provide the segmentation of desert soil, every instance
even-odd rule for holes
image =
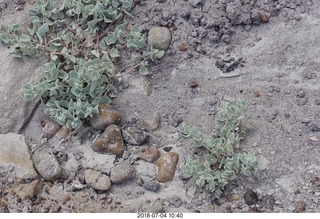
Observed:
[[[144,32],[155,26],[165,26],[171,31],[172,41],[164,57],[151,66],[152,75],[144,77],[135,72],[124,75],[113,105],[122,115],[121,126],[135,119],[144,124],[154,124],[160,118],[160,127],[150,131],[150,138],[147,144],[127,147],[130,156],[126,157],[137,170],[136,178],[123,183],[114,185],[106,192],[99,192],[83,184],[84,188],[76,190],[72,189],[75,182],[83,182],[84,168],[93,168],[103,172],[104,158],[91,150],[92,140],[101,133],[86,127],[67,142],[59,144],[52,143],[47,151],[58,151],[68,155],[68,159],[60,165],[69,172],[65,178],[52,182],[43,181],[45,186],[36,196],[22,200],[10,191],[24,182],[15,178],[12,172],[1,171],[0,208],[2,212],[139,212],[150,211],[185,212],[320,212],[320,169],[320,95],[319,91],[320,73],[320,2],[309,0],[188,0],[137,0],[133,12],[134,18],[133,23],[140,23]],[[186,158],[197,152],[193,147],[191,142],[180,137],[180,121],[199,127],[200,131],[209,135],[214,130],[213,118],[223,103],[233,101],[239,99],[244,99],[248,108],[251,124],[250,130],[241,144],[243,151],[256,153],[258,163],[251,177],[240,176],[238,180],[230,184],[221,198],[217,200],[209,192],[197,187],[194,180],[184,178],[182,173]],[[147,178],[153,180],[156,169],[154,164],[136,159],[136,154],[152,145],[158,147],[163,154],[168,148],[180,155],[173,182],[161,183],[161,188],[155,192],[147,189],[139,184],[139,178]],[[19,21],[26,16],[31,0],[21,5],[14,1],[0,0],[0,20],[7,23]],[[40,105],[26,128],[21,131],[28,144],[39,144],[42,132],[43,106]],[[252,190],[257,193],[259,199],[256,205],[249,206],[245,203],[243,194],[248,190]],[[190,81],[197,81],[198,87],[190,87]],[[0,54],[4,55],[8,50],[2,45]],[[96,160],[96,164],[89,166],[93,156]],[[31,63],[40,61],[32,59],[27,59]],[[0,74],[5,76],[8,72],[2,72],[0,67]],[[9,100],[1,100],[13,105]]]

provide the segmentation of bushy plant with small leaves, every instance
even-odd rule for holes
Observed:
[[[18,24],[6,24],[0,23],[0,41],[9,45],[11,55],[18,58],[24,55],[34,57],[44,54],[49,58],[43,69],[44,76],[42,80],[33,84],[26,84],[23,88],[23,99],[28,100],[39,97],[46,101],[46,113],[61,125],[65,124],[71,128],[78,129],[82,124],[83,120],[99,112],[97,108],[99,103],[110,103],[112,98],[117,95],[113,86],[113,79],[119,71],[118,61],[124,50],[129,51],[131,58],[126,64],[130,70],[138,68],[141,74],[148,74],[148,63],[164,56],[164,51],[156,49],[146,43],[146,36],[139,31],[139,25],[133,25],[127,21],[133,16],[129,13],[134,6],[133,0],[64,0],[62,4],[58,5],[58,1],[48,0],[36,0],[34,7],[29,10],[30,18],[30,26],[26,32],[21,31]]]
[[[219,131],[218,136],[214,137],[211,136],[207,137],[201,133],[194,127],[184,123],[182,125],[182,136],[193,140],[195,147],[205,148],[204,157],[189,158],[185,165],[185,173],[187,176],[191,176],[196,180],[196,184],[201,187],[205,187],[210,191],[214,193],[215,197],[219,198],[228,183],[237,178],[240,173],[248,177],[256,163],[256,157],[250,153],[242,153],[240,149],[240,141],[247,130],[248,126],[247,118],[245,117],[247,109],[245,107],[244,101],[240,100],[233,104],[228,103],[224,104],[215,118],[215,124]]]

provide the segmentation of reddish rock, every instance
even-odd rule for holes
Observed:
[[[99,153],[111,153],[116,155],[120,157],[122,156],[125,149],[125,145],[121,134],[121,130],[119,126],[115,125],[109,125],[105,130],[103,134],[94,142],[92,146],[93,150],[94,150]]]
[[[70,195],[68,194],[64,194],[62,197],[62,203],[64,204],[68,201],[70,200]]]
[[[103,103],[100,103],[98,107],[100,113],[96,115],[93,116],[90,121],[90,125],[94,128],[99,130],[103,130],[108,126],[112,124],[118,124],[120,121],[121,120],[121,116],[120,112],[116,110],[111,106],[107,104]]]
[[[142,153],[141,153],[139,157],[144,160],[148,162],[155,162],[160,156],[159,151],[157,147],[152,146],[147,149]]]
[[[168,152],[160,157],[157,162],[158,170],[158,174],[157,172],[156,178],[158,181],[163,183],[167,182],[172,181],[175,173],[177,163],[178,163],[179,158],[179,154],[175,152]]]
[[[269,17],[266,15],[261,15],[260,17],[260,21],[263,23],[268,23],[269,21]]]
[[[47,138],[48,139],[52,138],[59,130],[60,129],[60,125],[56,122],[51,120],[44,120],[40,123],[44,126],[43,131],[43,138]]]

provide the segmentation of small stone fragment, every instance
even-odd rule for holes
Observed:
[[[168,28],[164,27],[154,27],[149,30],[148,39],[148,43],[152,45],[154,48],[158,49],[165,50],[168,48],[171,41],[171,34]]]
[[[178,49],[183,52],[187,51],[188,49],[185,43],[180,44],[178,45]]]
[[[232,194],[230,198],[232,201],[236,201],[240,199],[241,198],[240,195],[236,194]]]
[[[274,196],[272,195],[267,195],[267,198],[265,207],[268,209],[273,210],[276,200]]]
[[[173,205],[177,208],[178,208],[182,205],[182,201],[180,197],[176,195],[174,195],[168,198],[168,202],[172,205]]]
[[[63,125],[59,130],[57,133],[58,138],[59,140],[64,139],[68,137],[72,129],[67,127],[66,125]]]
[[[258,201],[258,196],[255,192],[251,190],[247,190],[244,195],[244,200],[247,205],[252,205],[257,203]]]
[[[306,208],[306,204],[302,201],[299,201],[296,205],[296,207],[294,211],[296,213],[301,213],[305,212]]]
[[[101,191],[105,191],[109,190],[111,186],[111,182],[108,176],[97,171],[89,169],[88,168],[85,172],[85,180],[87,184],[88,185],[94,189]]]
[[[317,97],[314,102],[316,105],[320,105],[320,97]]]
[[[56,180],[62,176],[62,169],[55,156],[51,154],[45,153],[35,153],[33,157],[33,162],[35,167],[38,172],[45,180],[52,181]]]
[[[25,0],[14,0],[13,2],[18,5],[20,5],[25,4]]]
[[[17,196],[23,200],[28,199],[26,198],[31,198],[36,195],[42,190],[43,186],[43,182],[39,181],[41,180],[35,179],[37,180],[33,180],[31,183],[27,184],[20,185],[17,187],[13,189],[13,191]]]
[[[310,136],[309,139],[314,142],[318,142],[320,140],[315,136]]]
[[[139,157],[144,160],[148,162],[155,162],[160,156],[160,155],[159,151],[157,147],[152,146],[147,149],[142,153],[141,153]]]
[[[308,102],[308,98],[306,97],[302,98],[298,98],[297,100],[297,104],[300,106],[303,106],[304,105]]]
[[[159,183],[155,181],[152,180],[144,182],[143,186],[144,188],[153,192],[157,192],[161,187],[160,183]]]
[[[301,98],[304,98],[305,97],[305,93],[304,90],[299,90],[297,96]]]
[[[70,200],[70,195],[69,194],[65,194],[62,196],[62,200],[61,200],[63,204],[64,204]]]
[[[116,183],[121,183],[125,181],[129,180],[135,177],[136,175],[136,171],[134,167],[128,162],[124,161],[112,168],[110,174],[110,178],[111,182]]]
[[[171,151],[163,155],[158,159],[157,164],[158,168],[159,168],[157,173],[156,178],[158,181],[163,183],[167,182],[172,181],[175,173],[177,163],[178,163],[179,158],[179,154]]]
[[[90,121],[90,125],[94,128],[98,130],[105,130],[106,127],[112,124],[117,124],[119,123],[121,119],[121,115],[119,111],[115,110],[112,106],[104,103],[100,103],[98,107],[99,111],[99,114],[94,115]]]
[[[141,145],[145,143],[149,140],[149,134],[147,130],[143,128],[141,128],[135,125],[134,125],[129,124],[122,127],[122,135],[125,142],[132,145]]]
[[[198,82],[196,80],[192,80],[189,82],[189,86],[192,88],[194,88],[198,87]]]
[[[313,132],[317,132],[320,131],[320,126],[317,124],[311,124],[310,126],[310,130]]]
[[[41,137],[48,139],[52,138],[59,130],[60,129],[60,125],[56,122],[51,120],[44,120],[40,123],[44,126],[43,131],[43,136]]]
[[[269,21],[269,17],[266,15],[261,15],[260,18],[261,23],[268,23]]]
[[[38,177],[38,175],[35,170],[28,151],[28,147],[25,141],[25,137],[23,135],[19,135],[14,133],[9,133],[5,134],[0,134],[0,170],[4,172],[10,172],[13,170],[16,177],[25,179],[27,178],[34,179]]]
[[[99,153],[111,153],[116,155],[120,157],[122,156],[124,151],[125,151],[125,146],[121,133],[120,127],[116,125],[109,125],[105,130],[103,134],[94,142],[92,146],[93,150]]]
[[[190,5],[193,7],[197,7],[198,4],[203,4],[203,0],[189,0]]]

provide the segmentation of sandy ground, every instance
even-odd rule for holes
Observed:
[[[14,186],[16,182],[9,182],[1,178],[3,182],[1,197],[10,212],[127,212],[150,211],[150,206],[162,206],[165,212],[247,212],[252,211],[275,212],[295,212],[303,201],[305,205],[303,212],[320,212],[320,189],[309,182],[315,177],[319,177],[320,166],[319,159],[320,153],[319,138],[320,122],[319,118],[320,106],[319,79],[320,59],[320,2],[296,1],[289,3],[277,1],[266,1],[265,5],[261,4],[260,8],[267,5],[272,6],[269,11],[263,11],[270,17],[269,22],[259,25],[249,25],[244,22],[238,24],[230,14],[221,12],[230,1],[207,1],[200,7],[191,7],[187,1],[140,1],[135,10],[137,21],[144,22],[147,28],[158,23],[169,27],[172,31],[173,41],[165,57],[152,67],[152,76],[144,77],[136,73],[124,74],[124,83],[113,105],[123,114],[122,125],[134,118],[151,123],[160,115],[161,127],[151,133],[151,138],[148,145],[156,145],[162,150],[166,147],[170,147],[181,156],[173,182],[161,184],[161,190],[154,192],[144,189],[134,180],[118,185],[112,186],[109,192],[99,193],[89,188],[85,188],[76,192],[71,190],[71,180],[46,183],[42,193],[33,199],[21,201],[11,194],[3,191]],[[258,156],[258,165],[252,177],[242,177],[227,188],[225,196],[216,201],[211,194],[197,187],[193,179],[185,180],[181,175],[185,160],[194,152],[191,142],[180,138],[180,128],[176,121],[182,120],[187,123],[195,125],[203,132],[209,134],[214,130],[213,119],[222,102],[244,99],[250,111],[251,129],[241,145],[244,151],[253,152]],[[80,143],[81,134],[72,138],[68,145],[62,145],[59,149],[70,155],[70,160],[65,164],[66,168],[75,168],[73,156],[78,152],[84,152],[83,162],[88,163],[93,152],[87,149],[91,143],[88,137]],[[213,8],[222,19],[220,24],[230,38],[230,42],[215,30],[221,39],[214,43],[210,35],[214,31],[207,27]],[[224,60],[230,57],[242,57],[245,61],[230,72],[225,73],[215,65],[217,60]],[[42,129],[38,124],[42,117],[41,106],[24,134],[29,139],[36,139]],[[203,17],[208,16],[206,25],[193,25],[191,21],[186,22],[179,13],[190,10],[191,15],[203,12]],[[243,195],[247,189],[253,189],[259,196],[259,208],[248,207],[244,202]],[[154,165],[144,162],[134,162],[139,177],[145,177],[153,171]],[[25,12],[8,7],[2,10],[3,16],[13,13],[18,15]],[[229,201],[228,196],[232,194],[240,195],[240,200]],[[138,147],[127,148],[131,155],[142,149]],[[183,43],[187,45],[188,51],[180,51],[177,46]],[[196,88],[190,88],[189,83],[193,79],[200,85]],[[64,204],[61,200],[66,193],[72,198]],[[82,169],[75,173],[75,177],[81,178]],[[204,29],[208,32],[206,36],[200,36]],[[177,198],[181,201],[180,205],[175,205]],[[271,8],[281,5],[278,11]],[[190,37],[195,30],[197,37]],[[197,47],[192,47],[198,38]]]

